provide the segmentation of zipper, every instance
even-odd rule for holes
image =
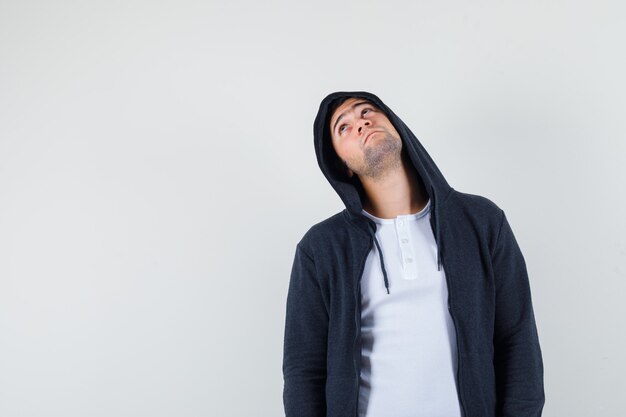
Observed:
[[[457,349],[457,375],[458,391],[457,391],[462,413],[463,416],[467,416],[465,409],[463,400],[462,396],[461,381],[460,375],[461,363],[458,332],[455,318],[452,312],[450,300],[451,300],[451,294],[448,274],[445,269],[445,264],[442,259],[441,264],[443,268],[448,288],[448,310],[453,322],[455,330]]]
[[[369,244],[362,261],[358,278],[357,290],[355,292],[355,301],[357,308],[356,307],[355,318],[356,330],[357,334],[354,341],[353,350],[353,361],[356,377],[356,391],[355,412],[355,416],[358,417],[358,406],[360,390],[360,373],[361,369],[360,356],[360,352],[357,352],[357,343],[361,336],[361,279],[367,258],[372,248],[374,236],[369,235],[371,238]]]
[[[456,373],[457,385],[457,393],[463,417],[467,415],[462,394],[460,373],[461,365],[461,359],[460,355],[458,331],[456,321],[451,309],[451,292],[450,279],[445,267],[445,262],[443,262],[443,257],[439,246],[441,242],[437,242],[437,234],[433,225],[433,216],[437,214],[431,212],[430,223],[437,247],[438,258],[441,256],[440,262],[444,272],[448,293],[447,303],[448,305],[448,310],[454,326],[457,349],[457,368]],[[434,211],[434,205],[430,208]]]

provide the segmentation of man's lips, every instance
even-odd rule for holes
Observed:
[[[376,133],[381,133],[381,131],[375,131],[368,133],[364,140],[363,143],[364,145],[366,142],[370,137],[372,135]]]

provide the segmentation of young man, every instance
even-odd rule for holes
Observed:
[[[320,168],[347,208],[310,228],[296,246],[287,299],[283,361],[284,388],[283,399],[287,417],[405,417],[469,417],[540,416],[544,405],[543,366],[525,262],[503,210],[487,198],[453,190],[413,133],[375,94],[362,92],[334,92],[322,100],[314,125],[314,142]]]

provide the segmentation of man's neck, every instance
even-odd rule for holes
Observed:
[[[428,201],[428,196],[424,189],[424,185],[419,175],[404,152],[402,155],[402,163],[395,169],[391,171],[383,178],[374,182],[364,177],[361,181],[366,193],[367,197],[363,203],[363,208],[369,213],[380,218],[394,218],[400,215],[412,214],[421,211],[426,205]]]

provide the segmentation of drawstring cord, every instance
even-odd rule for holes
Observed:
[[[379,255],[381,267],[383,273],[384,281],[387,292],[387,294],[390,294],[388,278],[384,264],[384,260],[381,248],[380,247],[378,240],[375,235],[376,229],[376,225],[372,225],[374,224],[368,222],[368,224],[373,230],[373,235],[374,239]]]

